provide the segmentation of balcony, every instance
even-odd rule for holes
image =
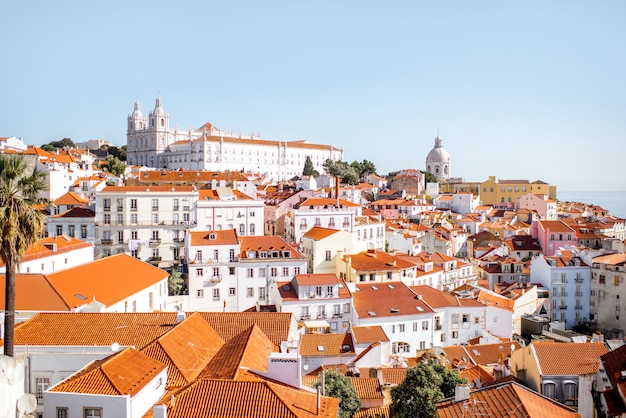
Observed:
[[[575,310],[581,310],[583,309],[582,305],[575,305]]]
[[[328,224],[328,228],[335,228],[335,223],[333,222]]]
[[[328,316],[324,313],[320,314],[318,314],[317,317],[317,319],[326,319],[327,317]]]
[[[344,316],[340,313],[334,313],[332,317],[333,318],[341,318]]]
[[[567,305],[564,305],[556,307],[557,310],[565,310],[567,309]]]
[[[350,223],[348,222],[344,222],[343,225],[343,227],[349,227],[350,225]]]
[[[162,258],[162,257],[158,256],[160,257],[151,257],[146,260],[148,263],[155,264],[159,264],[161,262]]]
[[[577,297],[581,297],[583,296],[583,292],[575,292],[575,296]]]
[[[222,277],[220,276],[212,276],[210,279],[211,282],[214,283],[220,282],[222,281]]]
[[[104,245],[111,245],[113,244],[113,240],[111,239],[101,239],[101,244]]]
[[[112,211],[111,210],[111,207],[109,206],[105,206],[104,208],[103,206],[103,211],[108,212]]]
[[[306,230],[307,228],[307,224],[300,224],[300,229],[302,230]]]
[[[117,212],[123,212],[123,206],[117,206]]]
[[[435,330],[440,331],[442,329],[442,325],[436,325],[435,328]]]
[[[584,281],[584,279],[582,278],[578,278],[578,277],[574,279],[575,281],[575,283],[583,283]]]
[[[161,239],[159,238],[151,238],[149,242],[151,244],[159,244],[161,243]]]
[[[310,320],[311,316],[310,314],[308,315],[301,315],[300,318],[302,320]]]

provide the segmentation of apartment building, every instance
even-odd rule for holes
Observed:
[[[626,330],[626,286],[624,282],[626,277],[626,256],[623,252],[593,258],[591,269],[590,314],[590,322],[597,328],[607,333],[610,338],[621,338]],[[622,314],[622,306],[625,312]]]
[[[95,225],[96,245],[96,258],[115,254],[124,253],[165,268],[179,262],[186,232],[196,226],[196,205],[199,195],[197,190],[190,186],[110,186],[96,193],[96,221]]]
[[[228,312],[240,312],[261,305],[273,304],[270,294],[277,282],[291,279],[295,275],[307,272],[306,258],[281,238],[276,236],[239,237],[234,229],[210,231],[190,231],[185,244],[185,265],[188,272],[188,285],[189,293],[186,309],[193,311]]]

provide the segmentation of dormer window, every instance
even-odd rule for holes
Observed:
[[[259,258],[266,258],[268,257],[268,253],[265,251],[259,251]]]
[[[256,258],[256,252],[254,251],[248,251],[247,253],[247,257],[248,259],[252,259]]]
[[[290,251],[283,251],[283,257],[288,258],[290,258],[291,254]]]
[[[211,233],[210,235],[209,233],[209,240],[214,240],[216,239],[216,235],[215,233]]]

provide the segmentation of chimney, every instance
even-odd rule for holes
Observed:
[[[340,191],[340,187],[341,177],[335,177],[335,183],[336,181],[335,188],[335,195],[337,203],[337,207],[339,207],[340,206],[339,202],[340,196],[339,198]]]
[[[178,311],[176,315],[176,323],[179,323],[183,321],[186,317],[186,315],[184,311]]]
[[[455,402],[469,400],[470,396],[470,389],[469,385],[464,384],[466,385],[457,385],[455,388]]]
[[[163,404],[155,404],[153,410],[153,417],[156,418],[167,418],[167,409],[165,405]]]

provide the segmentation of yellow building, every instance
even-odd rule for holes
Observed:
[[[556,199],[556,186],[552,186],[544,182],[539,180],[532,182],[525,180],[497,180],[495,176],[489,176],[488,180],[485,181],[480,184],[480,198],[483,205],[497,205],[514,206],[515,202],[523,195],[529,193],[543,195],[547,195],[552,199]]]

